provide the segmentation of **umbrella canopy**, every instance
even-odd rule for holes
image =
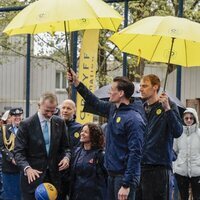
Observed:
[[[121,51],[136,55],[146,59],[150,61],[159,62],[163,62],[168,63],[173,38],[174,42],[172,49],[172,54],[170,60],[170,64],[176,64],[188,67],[200,65],[200,58],[199,54],[200,50],[200,24],[189,20],[184,18],[180,18],[171,16],[161,17],[163,16],[154,16],[145,18],[131,25],[119,32],[111,36],[110,40],[118,46]]]
[[[148,17],[138,21],[117,33],[116,33],[109,39],[116,44],[121,51],[139,56],[146,59],[150,61],[167,63],[176,64],[187,67],[200,65],[200,58],[199,54],[200,50],[200,24],[189,20],[184,18],[180,18],[171,16],[155,16],[151,17]],[[163,88],[165,89],[166,82]]]
[[[94,92],[95,95],[100,99],[107,101],[109,100],[109,92],[111,88],[111,84],[104,86]],[[169,96],[170,100],[174,102],[178,106],[181,116],[185,109],[185,107],[180,100],[176,97],[172,95],[167,91],[166,90],[166,94]],[[134,94],[132,96],[137,102],[137,104],[140,99],[141,95],[139,89],[140,91],[140,83],[136,82],[134,82],[135,88]],[[95,114],[99,114],[97,115],[101,114],[96,112],[89,104],[85,103],[84,110],[82,111],[87,112],[89,112]],[[163,89],[161,86],[160,91],[163,91]],[[138,103],[137,105],[139,105]]]
[[[117,30],[122,20],[122,18],[120,14],[107,4],[101,0],[39,0],[31,4],[18,13],[4,30],[3,32],[7,33],[8,35],[27,34],[35,34],[45,32],[53,33],[57,31],[65,31],[69,32],[73,31],[91,29],[107,29],[115,31]]]

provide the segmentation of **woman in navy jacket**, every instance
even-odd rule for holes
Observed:
[[[81,147],[78,147],[74,152],[72,163],[72,179],[71,196],[70,200],[104,200],[106,193],[106,178],[107,174],[106,170],[103,165],[104,155],[103,149],[104,143],[104,138],[102,130],[99,126],[93,123],[88,123],[83,126],[80,135],[80,142],[82,143]]]

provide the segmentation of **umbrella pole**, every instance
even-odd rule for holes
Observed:
[[[64,25],[65,35],[66,44],[65,48],[66,58],[67,68],[66,75],[68,71],[70,74],[71,72],[70,73],[71,66],[71,62],[69,52],[68,43],[68,39],[66,27],[66,21],[64,21]],[[69,98],[70,97],[72,96],[72,91],[70,86],[67,90]],[[74,81],[72,80],[70,81],[68,82],[71,83]]]
[[[171,47],[169,56],[167,66],[166,76],[165,76],[164,89],[163,87],[164,92],[165,92],[167,80],[169,72],[169,67],[172,54],[172,51],[174,43],[175,38],[172,38]]]
[[[70,70],[71,66],[70,56],[69,55],[68,40],[67,32],[66,27],[66,21],[64,21],[64,26],[65,34],[65,38],[66,42],[65,49],[66,55],[65,53],[66,57],[66,61],[68,69]]]

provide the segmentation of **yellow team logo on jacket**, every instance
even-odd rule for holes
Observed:
[[[118,124],[121,120],[121,117],[117,117],[116,121]]]
[[[75,132],[74,135],[75,138],[79,138],[80,134],[77,132]]]
[[[156,112],[157,115],[160,115],[162,111],[161,109],[157,109]]]

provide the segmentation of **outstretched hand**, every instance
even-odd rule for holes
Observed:
[[[78,77],[76,73],[70,68],[67,73],[67,79],[74,84],[75,88],[76,87],[79,85],[80,81],[79,82]]]
[[[28,182],[29,184],[34,181],[38,178],[39,178],[41,173],[43,172],[38,170],[37,170],[30,167],[26,169],[26,173],[28,180]]]

